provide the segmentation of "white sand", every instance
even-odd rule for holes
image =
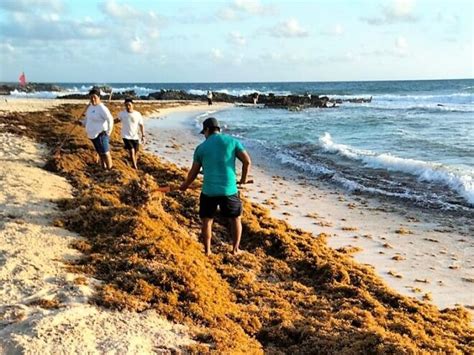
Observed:
[[[51,226],[56,212],[54,200],[71,197],[71,187],[66,180],[40,168],[44,163],[43,156],[46,152],[44,148],[25,138],[5,133],[0,133],[0,230],[0,353],[5,354],[75,354],[79,353],[96,354],[102,353],[129,354],[169,353],[172,349],[177,350],[180,346],[193,343],[185,326],[169,323],[152,311],[142,313],[114,312],[101,309],[88,303],[97,281],[85,278],[85,286],[74,281],[83,276],[66,272],[64,261],[80,256],[77,251],[69,247],[70,242],[80,237],[68,231]],[[60,309],[46,309],[30,304],[39,300],[54,300],[59,302]],[[41,103],[37,107],[50,107]]]
[[[246,187],[243,193],[253,201],[266,204],[271,210],[272,216],[286,220],[293,226],[317,234],[324,232],[331,236],[328,240],[329,245],[336,248],[344,246],[355,246],[363,249],[353,257],[360,262],[372,265],[380,276],[393,288],[404,295],[416,297],[420,299],[426,294],[431,295],[434,304],[441,308],[451,307],[457,304],[463,305],[471,309],[474,305],[474,239],[465,232],[459,230],[441,231],[444,227],[419,212],[412,211],[407,214],[402,211],[388,212],[383,210],[385,204],[352,195],[329,188],[317,182],[311,184],[294,174],[285,173],[287,177],[275,176],[284,174],[271,167],[262,168],[254,165],[251,173],[255,183]],[[194,119],[198,112],[186,115],[186,112],[169,115],[167,120],[147,120],[147,131],[152,134],[148,149],[172,163],[189,168],[192,162],[192,154],[195,146],[204,138],[190,132],[195,124]],[[414,234],[400,234],[395,231],[403,227]],[[197,126],[194,131],[198,132]]]

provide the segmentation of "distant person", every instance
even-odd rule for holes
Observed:
[[[208,105],[212,105],[213,104],[212,102],[213,96],[212,91],[208,90],[207,93],[207,95]]]
[[[125,110],[121,111],[118,116],[118,120],[122,122],[121,134],[124,144],[124,148],[129,152],[129,156],[134,169],[138,169],[137,164],[138,154],[141,137],[142,143],[145,143],[144,125],[143,118],[140,112],[134,110],[134,104],[131,98],[124,99]]]
[[[255,92],[252,96],[253,100],[253,104],[256,105],[258,101],[259,95],[259,93]]]
[[[86,111],[84,124],[88,138],[91,140],[97,153],[99,154],[101,165],[104,169],[111,169],[113,164],[110,152],[109,142],[111,133],[112,133],[114,120],[108,108],[101,102],[100,89],[94,87],[89,91],[90,103]]]
[[[203,239],[205,254],[210,256],[211,252],[212,226],[218,205],[222,216],[230,219],[233,242],[232,254],[238,254],[242,231],[241,218],[242,204],[238,194],[237,181],[235,170],[235,161],[237,157],[242,163],[242,172],[239,184],[246,184],[251,161],[249,156],[240,142],[231,136],[221,134],[218,121],[211,116],[203,122],[203,128],[201,132],[207,139],[195,149],[192,166],[188,173],[186,180],[180,186],[180,191],[185,191],[196,178],[202,166],[204,178],[200,200],[199,215],[202,222],[201,234]]]

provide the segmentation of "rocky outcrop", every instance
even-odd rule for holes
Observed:
[[[219,92],[213,92],[213,102],[219,102],[252,104],[257,103],[269,108],[278,108],[294,110],[299,110],[307,108],[329,108],[336,107],[344,102],[359,103],[364,103],[371,102],[372,97],[368,98],[333,99],[326,96],[321,96],[310,93],[302,95],[276,95],[271,93],[267,95],[263,94],[254,93],[247,95],[237,96]],[[192,94],[182,90],[161,90],[145,96],[139,96],[134,90],[119,92],[112,92],[110,97],[111,88],[107,86],[98,86],[101,90],[103,99],[122,100],[126,98],[145,100],[180,100],[207,101],[206,94],[200,95]],[[0,85],[0,95],[8,95],[11,91],[16,90],[27,92],[44,91],[51,91],[60,92],[65,90],[57,85],[37,83],[30,83],[24,86],[6,84]],[[60,99],[88,99],[88,94],[69,94],[58,97]]]
[[[109,98],[112,100],[122,100],[126,98],[139,99],[141,99],[136,93],[134,90],[119,92],[113,92],[112,90],[112,95],[110,95],[110,88],[109,91],[108,91],[101,89],[101,94],[102,92],[101,98],[104,99],[108,100]],[[87,99],[89,98],[88,94],[67,94],[69,95],[64,95],[57,98],[59,99]]]
[[[17,91],[30,93],[33,92],[39,92],[43,91],[58,92],[64,91],[64,89],[57,85],[45,83],[27,83],[26,85],[22,86],[18,84],[0,84],[0,95],[9,95],[13,91],[17,90]]]

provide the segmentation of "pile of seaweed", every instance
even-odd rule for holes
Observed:
[[[82,129],[71,130],[71,121],[83,108],[76,105],[65,105],[47,112],[8,115],[0,117],[7,130],[28,135],[54,148],[64,138],[71,134],[59,155],[51,156],[47,167],[68,178],[76,190],[75,197],[59,202],[63,213],[56,223],[86,238],[74,245],[84,253],[84,258],[72,265],[72,269],[103,281],[94,298],[95,304],[112,309],[138,311],[153,309],[170,320],[190,325],[199,344],[186,350],[194,352],[239,353],[435,353],[474,353],[474,334],[469,313],[461,308],[439,310],[433,305],[400,295],[387,287],[370,267],[358,264],[346,253],[328,248],[324,233],[316,236],[291,227],[283,221],[270,218],[267,210],[244,199],[242,253],[233,257],[230,252],[230,238],[226,221],[217,218],[213,243],[214,256],[206,257],[199,241],[198,191],[155,193],[158,186],[181,183],[186,172],[172,164],[166,164],[150,154],[140,153],[138,172],[130,168],[116,128],[111,146],[115,167],[110,171],[103,171],[96,164],[91,146]],[[27,126],[27,130],[18,130],[19,125]],[[116,105],[111,108],[115,113],[120,107]]]

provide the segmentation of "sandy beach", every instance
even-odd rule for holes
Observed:
[[[0,179],[0,267],[0,354],[38,353],[87,353],[94,354],[114,352],[139,354],[152,353],[165,353],[194,342],[189,338],[187,327],[170,323],[152,311],[142,313],[110,311],[89,304],[96,285],[101,282],[92,278],[67,271],[67,262],[82,257],[77,249],[71,248],[72,242],[83,239],[76,234],[54,226],[54,219],[58,216],[57,200],[72,198],[73,187],[64,179],[43,169],[49,150],[45,147],[23,136],[2,132],[4,125],[0,125],[1,162]],[[55,100],[19,100],[0,101],[0,110],[10,113],[42,111],[63,104]]]
[[[199,223],[196,213],[197,190],[154,196],[149,192],[158,186],[179,183],[191,163],[192,151],[201,138],[189,131],[195,124],[193,117],[210,109],[202,103],[137,103],[136,108],[147,114],[146,128],[149,142],[139,161],[139,172],[130,168],[116,129],[112,138],[112,148],[115,166],[111,172],[103,172],[95,164],[90,144],[81,131],[71,132],[71,122],[81,110],[83,103],[46,100],[0,101],[1,180],[0,203],[0,352],[8,354],[23,353],[119,353],[144,354],[186,351],[224,353],[264,353],[324,351],[355,353],[377,348],[383,352],[470,352],[473,331],[469,312],[456,306],[473,307],[473,240],[464,226],[450,228],[428,220],[422,213],[390,211],[387,204],[374,202],[301,179],[298,175],[284,174],[268,166],[254,166],[251,177],[255,182],[244,189],[243,195],[256,204],[247,203],[244,218],[243,253],[235,258],[229,255],[225,221],[216,221],[214,257],[206,258],[198,241]],[[65,137],[69,137],[60,157],[51,157],[51,150]],[[229,105],[214,105],[212,111],[230,109]],[[115,113],[122,105],[114,101],[110,105]]]
[[[252,171],[253,184],[245,186],[243,193],[252,200],[269,208],[272,216],[286,221],[293,226],[315,234],[324,233],[329,234],[328,243],[331,247],[353,249],[355,261],[373,266],[378,274],[394,289],[407,296],[430,300],[440,308],[452,307],[458,304],[474,311],[474,246],[472,223],[457,225],[445,220],[437,219],[421,211],[355,195],[317,181],[312,181],[291,170],[280,171],[274,166],[258,164],[263,160],[256,157]],[[150,119],[147,123],[151,141],[148,150],[181,167],[189,168],[192,163],[192,156],[194,149],[203,137],[196,134],[199,130],[197,126],[192,130],[197,115],[216,110],[169,112],[158,115],[158,120]],[[219,111],[214,115],[219,118]]]

